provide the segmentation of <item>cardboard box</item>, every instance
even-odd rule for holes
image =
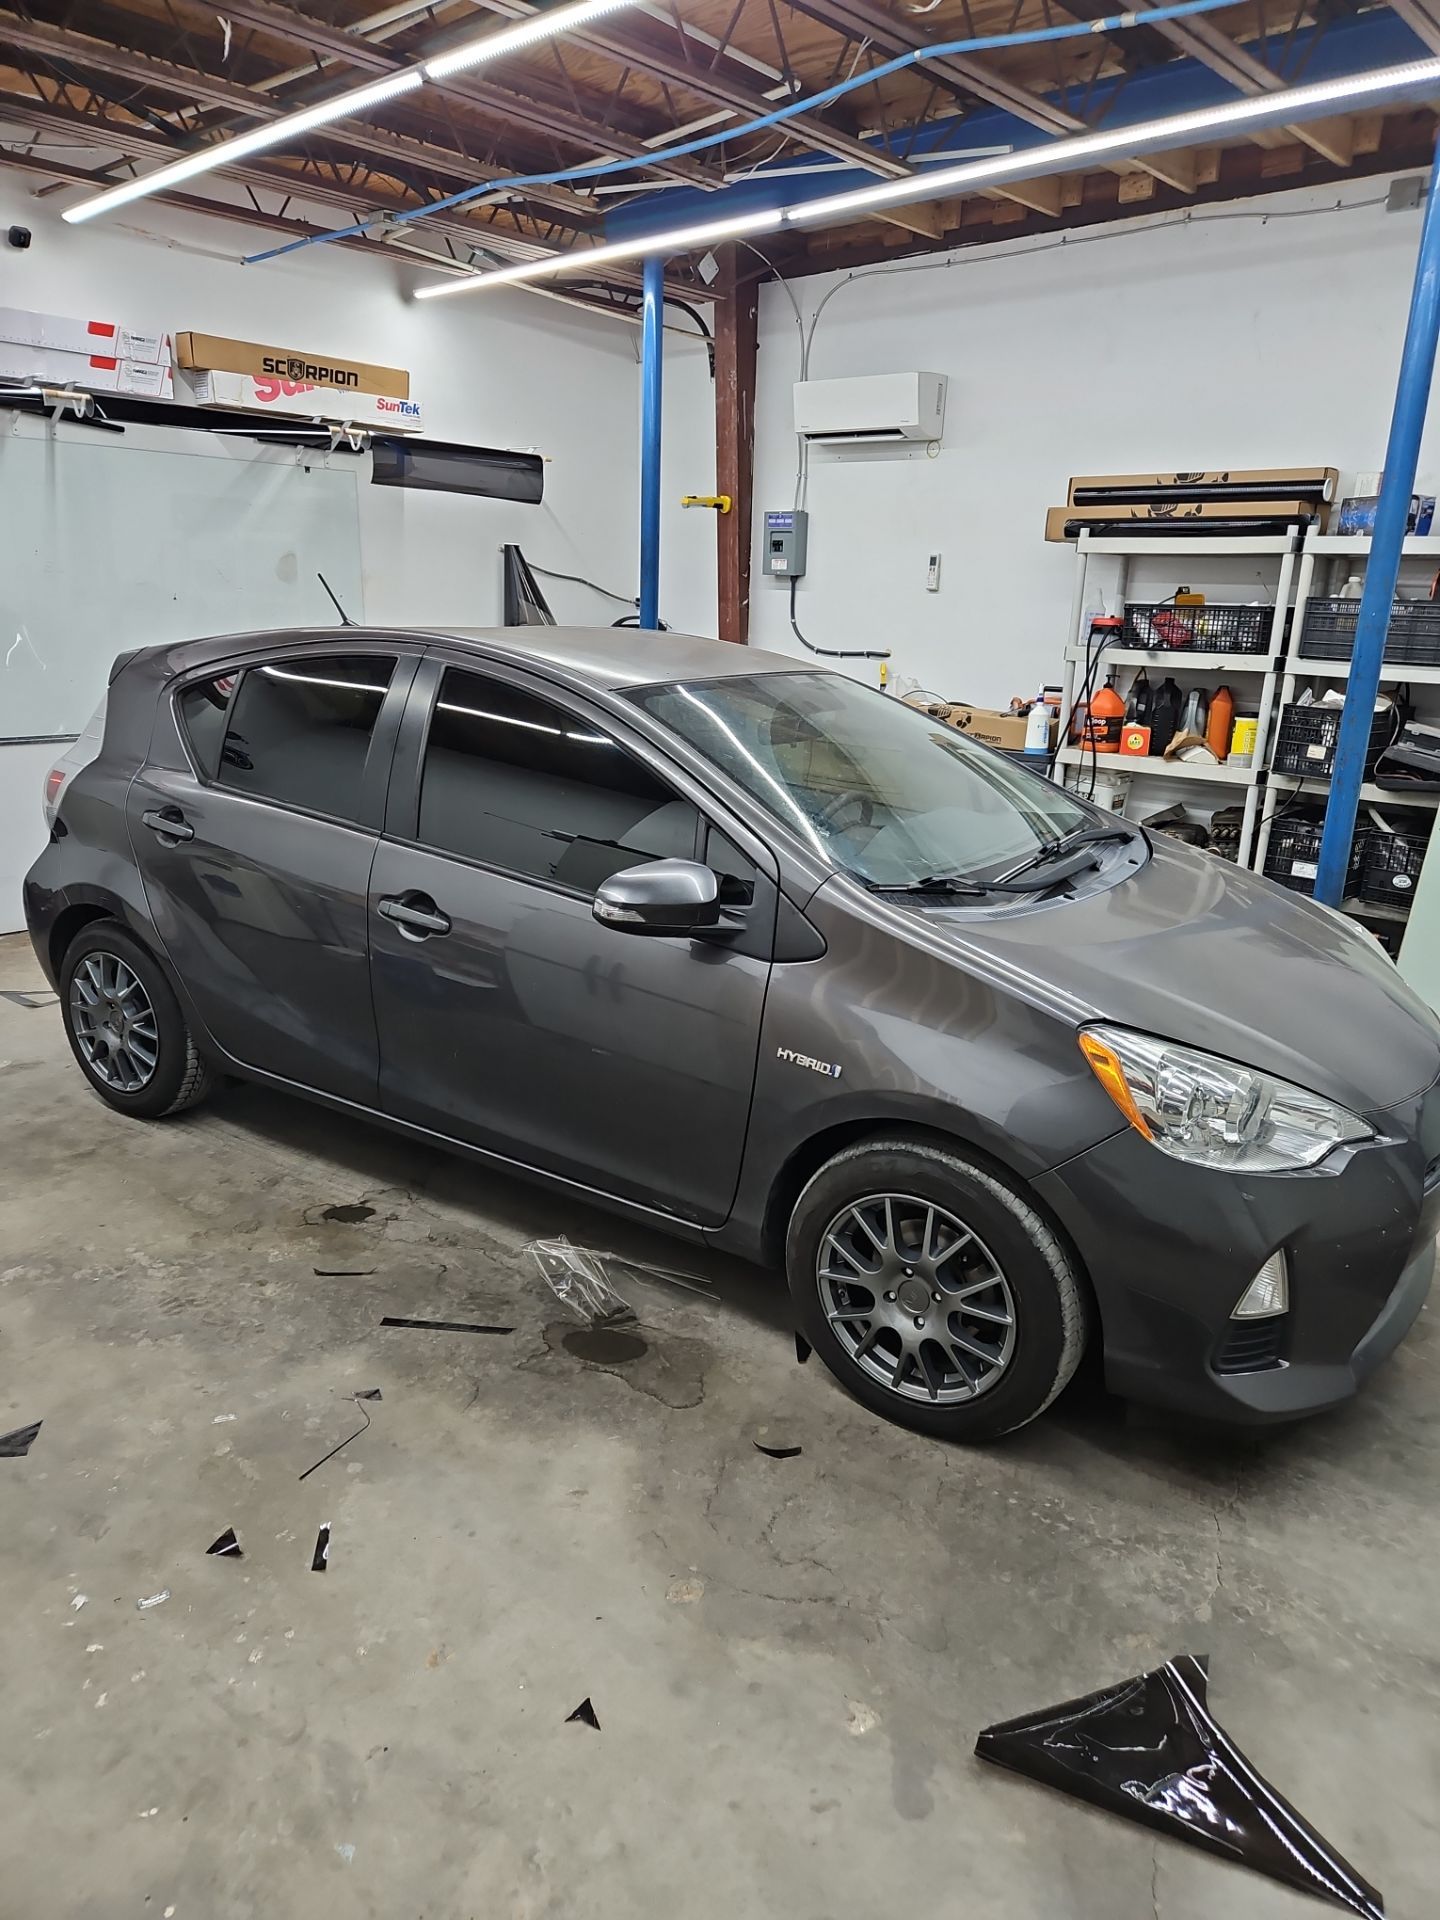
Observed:
[[[1258,528],[1313,524],[1323,528],[1329,510],[1308,501],[1281,498],[1264,500],[1183,502],[1175,505],[1139,504],[1052,507],[1047,510],[1044,538],[1051,543],[1075,539],[1087,527],[1102,536],[1107,531],[1120,538],[1137,527],[1171,530],[1175,533],[1225,531],[1243,525]]]
[[[181,372],[179,397],[203,407],[233,409],[396,431],[419,432],[424,425],[419,401],[360,393],[346,393],[317,384],[220,372]]]
[[[1024,750],[1028,717],[963,703],[952,703],[946,716],[946,723],[981,743],[1008,751]],[[1054,747],[1058,726],[1058,716],[1050,721],[1049,746]]]
[[[1338,496],[1339,470],[1327,467],[1282,469],[1195,471],[1173,473],[1082,476],[1071,477],[1067,499],[1069,505],[1119,504],[1163,498],[1174,501],[1216,499],[1238,505],[1248,497],[1304,497],[1316,503],[1330,503]]]
[[[138,397],[173,398],[173,378],[169,365],[131,361],[104,355],[73,353],[0,342],[0,379],[29,381],[52,386],[70,386],[96,393],[121,393]]]
[[[242,341],[184,331],[175,337],[175,365],[185,369],[245,374],[260,379],[275,378],[337,388],[354,393],[374,393],[401,400],[409,399],[409,371],[305,352],[276,345]]]
[[[88,320],[27,310],[0,307],[0,343],[86,355],[97,354],[127,361],[169,365],[172,345],[168,333],[136,331],[109,320]]]

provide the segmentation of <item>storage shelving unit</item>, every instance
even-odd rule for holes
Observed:
[[[1303,683],[1335,682],[1343,686],[1350,674],[1350,659],[1315,658],[1305,655],[1305,619],[1312,600],[1331,596],[1345,572],[1364,566],[1370,551],[1370,536],[1320,534],[1311,530],[1301,545],[1295,580],[1295,604],[1288,649],[1280,663],[1277,711],[1290,704]],[[1292,795],[1308,795],[1322,801],[1329,792],[1330,780],[1271,771],[1263,784],[1259,822],[1251,864],[1262,871],[1274,821],[1293,803]],[[1440,667],[1389,662],[1382,669],[1381,688],[1408,685],[1417,708],[1440,714]],[[1435,816],[1440,793],[1396,793],[1366,781],[1360,789],[1361,806],[1385,807],[1388,815],[1408,811],[1417,818]],[[1440,535],[1410,536],[1403,543],[1401,585],[1413,592],[1425,582],[1424,562],[1431,571],[1440,566]],[[1409,911],[1377,902],[1346,898],[1341,909],[1359,918],[1387,924],[1404,923]]]
[[[1245,538],[1226,536],[1099,536],[1083,531],[1078,541],[1070,636],[1064,655],[1059,736],[1066,738],[1077,689],[1083,682],[1088,657],[1086,644],[1093,561],[1116,561],[1107,595],[1120,604],[1127,600],[1134,562],[1147,559],[1183,559],[1203,568],[1209,562],[1257,559],[1273,563],[1274,579],[1267,644],[1263,652],[1212,652],[1179,648],[1104,648],[1102,668],[1117,671],[1162,668],[1168,674],[1200,674],[1245,686],[1257,711],[1257,735],[1251,766],[1209,765],[1110,754],[1099,758],[1102,770],[1144,781],[1152,779],[1244,793],[1238,860],[1247,866],[1255,843],[1279,669],[1283,657],[1300,545],[1299,527],[1280,535]],[[1057,760],[1074,777],[1092,761],[1087,749],[1065,743]]]

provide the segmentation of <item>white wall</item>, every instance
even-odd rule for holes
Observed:
[[[637,330],[519,290],[415,304],[404,293],[423,273],[331,247],[307,249],[280,261],[244,268],[240,257],[274,243],[267,230],[141,204],[112,220],[72,228],[59,219],[59,198],[37,200],[26,177],[0,171],[0,229],[19,222],[34,231],[29,251],[0,250],[0,304],[120,321],[140,329],[201,330],[407,367],[433,437],[501,448],[535,449],[546,457],[545,498],[540,507],[363,485],[359,496],[366,619],[382,623],[493,624],[499,617],[499,547],[517,541],[533,563],[588,577],[624,595],[638,591],[638,391]],[[667,331],[666,539],[662,613],[671,625],[714,631],[714,521],[668,505],[683,490],[709,491],[713,481],[713,410],[704,348]],[[40,841],[37,760],[48,765],[48,749],[0,749],[0,931],[17,925],[18,882]],[[559,620],[606,625],[624,610],[579,586],[541,581]],[[3,731],[4,689],[0,673],[0,735]]]
[[[797,596],[801,627],[817,645],[893,648],[893,669],[943,694],[995,705],[1058,678],[1073,581],[1073,548],[1043,542],[1043,516],[1076,473],[1330,464],[1350,474],[1381,467],[1419,230],[1419,214],[1386,215],[1382,206],[1280,219],[1285,211],[1384,198],[1387,182],[1367,179],[1344,191],[1286,195],[1198,213],[1186,226],[1133,221],[1097,240],[1028,252],[1037,242],[950,256],[943,267],[857,278],[829,301],[813,338],[812,379],[921,368],[949,375],[949,406],[942,449],[811,453],[809,573]],[[762,288],[756,459],[756,512],[791,503],[796,469],[789,396],[798,361],[796,322],[783,288]],[[795,653],[782,587],[761,577],[757,545],[751,644]],[[1439,398],[1421,464],[1422,490],[1435,491],[1440,464]],[[806,318],[843,275],[829,275],[791,284]],[[943,552],[941,592],[925,593],[926,558]],[[1214,218],[1243,210],[1268,220]]]

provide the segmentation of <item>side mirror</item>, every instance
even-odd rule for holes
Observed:
[[[593,898],[592,917],[603,926],[634,934],[682,935],[717,925],[720,915],[717,879],[712,869],[690,860],[666,858],[622,870],[604,881]]]

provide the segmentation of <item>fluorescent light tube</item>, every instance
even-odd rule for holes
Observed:
[[[296,138],[320,126],[362,112],[424,85],[424,71],[415,67],[390,74],[197,151],[151,173],[124,182],[63,211],[66,222],[79,223]]]
[[[551,8],[519,22],[504,30],[478,36],[424,61],[424,71],[429,79],[438,80],[488,61],[508,56],[540,41],[570,32],[594,20],[633,4],[636,0],[574,0],[574,4]]]
[[[199,150],[153,172],[122,183],[66,209],[61,217],[69,223],[80,223],[297,138],[314,129],[373,108],[437,80],[505,56],[534,43],[566,33],[588,21],[635,3],[631,0],[576,0],[576,4],[552,8],[503,30],[479,36],[419,64],[391,73]]]
[[[1204,138],[1240,135],[1260,126],[1284,125],[1389,100],[1440,93],[1440,59],[1431,58],[1251,97],[1157,120],[1055,140],[1039,146],[861,188],[829,198],[567,252],[486,273],[417,288],[416,298],[437,298],[570,273],[585,273],[605,264],[654,254],[669,255],[734,237],[819,222],[840,223],[876,207],[913,204],[1004,183],[1073,171],[1090,163],[1191,145]]]
[[[604,244],[494,270],[485,274],[453,279],[445,283],[416,288],[416,298],[426,299],[550,275],[591,270],[604,263],[633,258],[653,252],[679,252],[748,233],[773,230],[783,222],[783,213],[764,211],[669,231],[643,240]]]

